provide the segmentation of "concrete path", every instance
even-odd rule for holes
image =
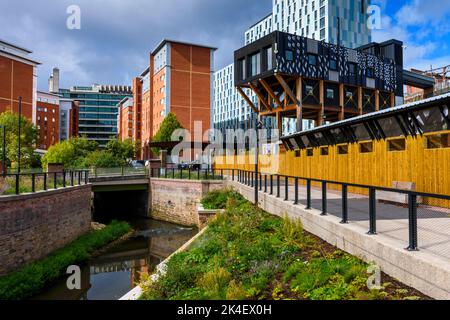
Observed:
[[[431,253],[439,258],[443,258],[450,264],[450,210],[420,205],[418,208],[418,236],[419,250]],[[377,232],[389,237],[398,242],[398,245],[404,248],[408,247],[409,239],[408,207],[404,206],[377,202]],[[369,197],[350,193],[348,195],[348,215],[349,223],[359,225],[362,231],[369,232]],[[341,218],[342,216],[342,207],[341,192],[331,190],[327,192],[327,214]],[[322,190],[318,188],[313,187],[311,197],[312,208],[318,210],[322,210]],[[299,186],[299,206],[306,206],[307,191],[305,186]],[[295,189],[292,181],[288,187],[289,201],[293,203],[295,196]],[[285,199],[285,186],[283,178],[280,183],[280,198]],[[276,183],[274,180],[274,196],[277,192]],[[263,187],[261,194],[264,192],[264,182]],[[267,191],[270,192],[270,184]]]

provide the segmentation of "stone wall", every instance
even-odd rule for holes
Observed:
[[[205,194],[211,191],[224,188],[224,181],[197,181],[181,180],[157,179],[151,178],[151,217],[155,219],[187,226],[201,226],[199,216],[197,211],[199,202]]]
[[[90,230],[91,214],[90,200],[91,196],[91,186],[87,185],[51,191],[16,196],[0,197],[0,276],[15,271],[28,264],[46,256],[55,250],[63,247]]]

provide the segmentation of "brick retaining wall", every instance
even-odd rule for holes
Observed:
[[[196,226],[200,227],[201,225],[197,210],[200,201],[206,193],[215,190],[224,189],[224,181],[206,181],[159,179],[151,178],[151,199],[152,203],[151,210],[151,217],[155,219],[187,226]]]
[[[88,185],[57,190],[17,196],[0,197],[0,276],[14,271],[28,264],[44,257],[55,250],[63,247],[85,233],[89,232],[91,220],[91,209],[90,205],[91,193],[91,186]]]

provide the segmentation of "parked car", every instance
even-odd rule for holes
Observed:
[[[145,161],[138,160],[134,160],[130,162],[130,167],[131,167],[136,169],[145,168]]]
[[[189,170],[187,169],[194,170],[199,170],[201,169],[201,165],[198,161],[194,161],[192,162],[184,162],[180,164],[178,164],[178,169],[181,170]]]

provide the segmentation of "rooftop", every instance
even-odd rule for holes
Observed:
[[[198,47],[207,48],[215,51],[218,48],[205,45],[181,41],[168,39],[165,39],[160,42],[160,44],[150,53],[153,54],[154,54],[158,52],[162,47],[168,43],[173,43],[185,45],[194,46]]]

